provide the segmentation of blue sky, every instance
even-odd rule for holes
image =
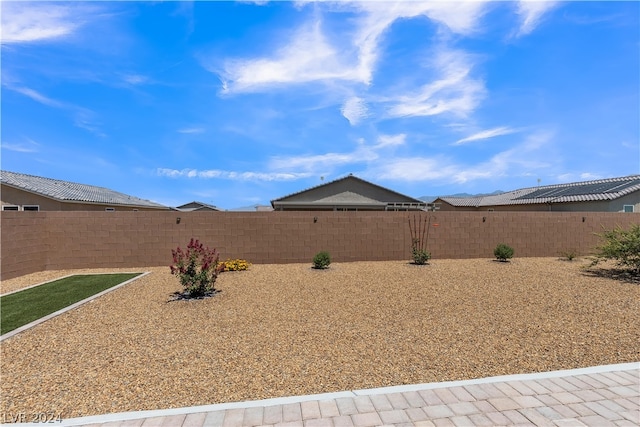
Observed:
[[[346,2],[2,2],[1,168],[6,170],[102,186],[171,206],[198,200],[227,209],[269,202],[273,199],[351,174],[413,197],[486,192],[602,178],[640,174],[640,2]]]

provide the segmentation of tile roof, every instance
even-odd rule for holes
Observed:
[[[612,200],[640,190],[640,175],[632,175],[630,176],[572,183],[526,188],[495,195],[472,197],[440,197],[439,199],[454,206],[463,207],[476,207],[533,204],[577,202]]]
[[[202,202],[197,201],[193,201],[176,207],[177,210],[183,211],[187,211],[208,210],[219,211],[220,209],[213,205]]]
[[[149,208],[169,209],[165,206],[154,202],[101,187],[24,174],[6,171],[0,171],[0,182],[9,186],[65,202],[93,203],[115,205],[120,205]]]
[[[297,192],[292,193],[277,199],[272,200],[271,203],[273,206],[274,202],[282,202],[294,197],[300,195],[304,193],[311,192],[321,187],[329,186],[338,182],[346,180],[352,180],[361,182],[373,187],[375,187],[398,196],[399,198],[403,199],[407,199],[407,201],[410,201],[419,205],[423,205],[427,204],[424,201],[410,197],[387,188],[373,183],[365,180],[361,178],[357,177],[352,174],[347,175],[347,176],[340,178],[305,189]],[[376,203],[380,203],[380,201],[375,201]]]

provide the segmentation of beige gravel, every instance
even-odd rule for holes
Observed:
[[[216,286],[223,292],[206,300],[169,302],[170,295],[180,287],[167,267],[143,269],[153,273],[79,308],[37,326],[1,343],[1,410],[5,413],[57,412],[65,418],[125,411],[159,409],[303,394],[574,368],[640,360],[640,286],[583,273],[584,261],[567,262],[551,258],[530,258],[501,263],[486,259],[432,261],[431,265],[419,267],[403,262],[361,262],[334,264],[328,271],[313,270],[306,264],[253,265],[249,271],[222,273]],[[40,273],[2,282],[2,293],[69,272]]]

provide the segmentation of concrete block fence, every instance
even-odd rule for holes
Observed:
[[[310,263],[314,254],[321,250],[328,250],[335,262],[367,260],[410,260],[411,237],[408,222],[414,218],[431,216],[428,247],[434,258],[493,258],[493,248],[500,242],[514,247],[516,257],[540,257],[557,256],[563,251],[574,250],[581,255],[589,254],[600,241],[596,234],[619,225],[625,228],[640,222],[640,215],[635,213],[549,212],[327,212],[321,211],[287,212],[87,212],[72,211],[30,212],[3,211],[0,215],[1,251],[0,278],[4,280],[37,271],[80,268],[161,266],[171,264],[171,249],[186,245],[191,237],[197,238],[208,246],[217,248],[223,258],[242,258],[254,263]]]

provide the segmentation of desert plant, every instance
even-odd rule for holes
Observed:
[[[219,272],[232,271],[241,271],[248,270],[251,265],[251,263],[243,259],[229,259],[219,263]]]
[[[569,261],[573,261],[577,256],[577,251],[574,249],[570,249],[565,251],[560,252],[561,257]]]
[[[219,256],[215,249],[211,249],[199,242],[199,240],[192,238],[184,251],[179,246],[176,250],[172,250],[173,263],[170,267],[171,273],[178,276],[180,283],[184,289],[183,296],[191,298],[210,295],[216,291],[214,286],[219,270],[218,264]]]
[[[330,258],[330,254],[326,251],[320,251],[314,256],[313,261],[313,267],[317,269],[324,269],[328,268],[331,262]]]
[[[506,244],[502,243],[498,244],[494,250],[494,256],[500,261],[504,262],[508,261],[508,259],[512,258],[514,254],[514,249]]]
[[[605,230],[602,234],[598,234],[605,242],[596,248],[596,252],[591,265],[595,265],[604,260],[615,260],[619,266],[628,268],[636,275],[640,275],[640,224],[634,224],[627,231],[619,226],[611,230]]]
[[[425,265],[431,257],[431,253],[426,250],[429,236],[429,227],[431,220],[431,216],[423,218],[418,216],[418,220],[414,214],[413,221],[409,218],[409,229],[412,243],[411,250],[413,262],[418,265]]]
[[[412,257],[415,264],[420,265],[425,265],[431,257],[431,253],[423,249],[419,249],[415,246],[412,250]]]

